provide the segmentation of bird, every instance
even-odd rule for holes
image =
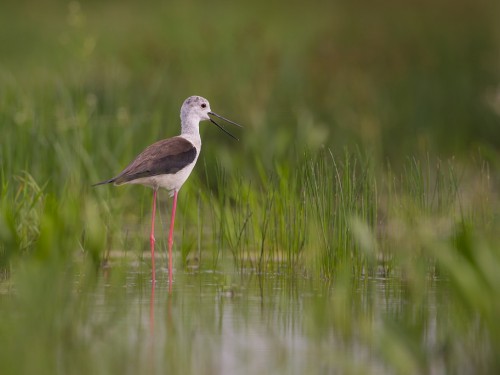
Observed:
[[[215,117],[242,128],[241,125],[213,112],[207,99],[200,96],[190,96],[183,103],[180,110],[181,126],[181,134],[176,136],[155,142],[142,151],[136,158],[117,175],[113,178],[96,183],[92,186],[111,184],[117,185],[130,184],[140,184],[153,189],[152,215],[150,238],[150,243],[152,263],[152,281],[154,286],[156,281],[154,252],[155,242],[155,231],[154,226],[155,222],[157,193],[160,188],[166,189],[173,200],[168,241],[168,265],[169,287],[171,291],[173,274],[172,269],[172,257],[173,235],[178,193],[190,175],[198,159],[201,149],[201,138],[199,132],[199,122],[207,120],[214,124],[225,133],[238,141],[238,139],[213,119]]]

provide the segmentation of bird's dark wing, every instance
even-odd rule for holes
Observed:
[[[110,183],[121,184],[141,178],[164,174],[173,174],[184,168],[195,160],[197,153],[195,146],[185,138],[177,136],[175,137],[159,141],[149,146],[141,153],[117,176],[109,180],[101,182],[95,185]]]

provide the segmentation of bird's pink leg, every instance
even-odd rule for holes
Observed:
[[[156,206],[156,201],[157,191],[155,188],[153,191],[153,197],[152,218],[151,228],[150,239],[151,250],[152,272],[152,279],[153,285],[155,282],[155,265],[154,248],[155,244],[154,229],[155,222]]]
[[[169,251],[169,262],[168,266],[169,278],[169,291],[171,291],[172,283],[172,274],[173,276],[172,267],[172,256],[173,234],[174,227],[177,199],[177,191],[174,191],[173,207],[172,208],[171,221],[170,226],[168,243]]]

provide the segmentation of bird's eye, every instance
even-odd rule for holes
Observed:
[[[206,108],[207,105],[204,103],[202,103],[201,106],[202,108]]]

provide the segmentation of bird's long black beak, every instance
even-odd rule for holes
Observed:
[[[234,139],[239,141],[239,139],[233,135],[228,131],[216,122],[211,118],[210,117],[210,121],[214,124],[220,129],[228,135]],[[213,112],[208,112],[209,115],[212,115],[221,119],[229,123],[230,123],[239,127],[242,127],[242,125],[236,123],[217,114]]]

